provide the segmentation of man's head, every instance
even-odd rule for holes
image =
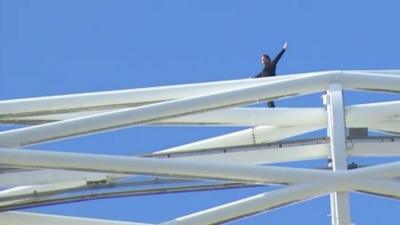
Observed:
[[[261,58],[262,62],[262,64],[267,65],[269,65],[271,61],[270,57],[266,54],[263,54]]]

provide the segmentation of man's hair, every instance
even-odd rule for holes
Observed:
[[[262,57],[264,57],[270,61],[271,61],[271,59],[269,55],[265,54],[263,54]]]

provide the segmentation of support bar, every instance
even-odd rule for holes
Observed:
[[[223,81],[189,84],[154,87],[98,92],[74,94],[54,96],[30,98],[11,100],[6,100],[0,101],[0,117],[30,116],[37,115],[47,115],[72,112],[87,112],[99,110],[114,109],[118,109],[137,106],[152,103],[196,96],[223,91],[239,88],[247,87],[263,83],[269,83],[274,81],[291,79],[305,74],[298,74],[298,75],[271,77],[258,79],[246,79]]]
[[[237,146],[244,145],[253,145],[257,144],[273,142],[281,140],[316,130],[320,129],[323,127],[313,126],[295,126],[279,127],[261,126],[257,126],[257,127],[245,129],[240,131],[230,133],[194,142],[170,148],[155,152],[155,154],[162,154],[183,152],[187,152],[200,149]]]
[[[347,162],[346,139],[346,128],[344,110],[343,92],[341,84],[337,83],[332,83],[329,87],[327,94],[328,131],[330,138],[330,145],[332,160],[333,171],[343,171],[347,170]],[[336,191],[330,195],[331,203],[331,217],[332,225],[350,225],[350,221],[349,192],[342,192]]]
[[[57,122],[2,132],[0,132],[0,146],[5,147],[15,147],[44,142],[59,139],[65,139],[69,137],[82,135],[129,126],[141,124],[152,123],[162,120],[189,114],[197,113],[249,103],[254,101],[294,95],[301,93],[317,92],[327,85],[327,79],[322,76],[312,75],[299,78],[256,85],[251,87],[240,88],[228,91],[210,94],[196,97],[192,97],[144,106],[131,109],[126,109],[110,112]]]
[[[329,171],[324,171],[312,169],[289,168],[266,166],[258,166],[236,165],[224,163],[196,162],[180,159],[160,159],[132,157],[70,153],[51,152],[31,150],[17,151],[14,149],[3,149],[0,149],[0,164],[20,167],[43,168],[90,171],[125,174],[140,174],[192,178],[199,178],[225,180],[236,182],[259,184],[262,183],[272,183],[283,184],[325,179],[335,175]]]
[[[5,187],[20,186],[33,185],[48,184],[51,182],[57,183],[62,182],[76,181],[79,180],[87,182],[93,182],[101,180],[110,180],[118,178],[122,176],[122,175],[111,174],[86,172],[71,171],[57,170],[30,170],[26,171],[20,171],[16,172],[0,173],[0,187],[4,188]]]
[[[47,192],[42,194],[39,199],[33,198],[29,201],[19,202],[21,203],[12,204],[4,206],[0,206],[0,211],[4,211],[24,209],[33,207],[46,206],[58,204],[62,204],[69,203],[92,200],[110,198],[130,197],[135,196],[155,195],[162,194],[167,194],[189,192],[210,191],[231,189],[240,188],[248,188],[258,186],[256,185],[251,185],[236,183],[221,183],[223,184],[189,185],[180,185],[171,187],[149,188],[121,190],[117,190],[111,191],[110,190],[93,192],[80,194],[71,194],[59,196],[53,196],[49,195],[46,197]]]
[[[14,147],[37,143],[103,131],[132,125],[153,123],[162,120],[190,114],[208,111],[237,105],[241,105],[259,100],[264,100],[316,92],[326,89],[329,83],[335,82],[342,83],[343,87],[350,89],[368,90],[392,92],[400,92],[400,77],[388,75],[351,71],[332,71],[326,72],[312,73],[288,80],[277,81],[207,95],[187,98],[143,106],[132,109],[127,109],[79,118],[32,127],[13,130],[0,133],[0,145],[4,147]]]
[[[229,126],[249,126],[268,125],[287,126],[310,125],[320,125],[325,124],[326,119],[324,108],[254,108],[256,107],[246,108],[242,108],[237,108],[217,110],[191,115],[182,116],[157,122],[150,125],[190,125]],[[90,112],[84,112],[61,114],[39,116],[21,117],[14,117],[0,118],[0,123],[9,124],[42,124],[48,122],[52,122],[76,118],[101,113],[106,111],[92,111]]]
[[[355,189],[359,191],[365,192],[373,194],[392,198],[399,199],[400,199],[400,182],[395,180],[390,180],[368,179],[363,179],[361,180],[357,180]]]
[[[103,220],[87,218],[72,217],[51,215],[43,214],[32,213],[20,212],[2,212],[0,215],[0,225],[28,225],[26,224],[33,225],[69,225],[73,224],[78,225],[76,224],[83,225],[151,225],[149,224],[117,221]]]
[[[189,224],[204,225],[219,224],[263,212],[276,208],[295,203],[302,200],[318,196],[325,194],[331,190],[328,183],[309,183],[297,184],[269,192],[257,195],[219,206],[185,216],[160,224],[161,225],[185,225]]]
[[[355,170],[352,170],[351,173],[354,173],[357,177],[369,179],[373,178],[384,179],[389,179],[400,178],[400,162],[395,162],[391,163],[387,163],[359,169]]]
[[[227,90],[280,80],[285,80],[308,75],[322,73],[316,72],[314,73],[305,73],[281,76],[271,78],[247,79],[224,81],[190,84],[143,88],[123,90],[76,94],[44,97],[0,101],[0,117],[15,116],[25,116],[72,112],[79,112],[106,109],[111,109],[129,107],[157,102],[161,101],[165,101]],[[349,70],[345,71],[326,71],[329,73],[338,75],[345,74],[346,78],[340,77],[335,79],[336,83],[344,79],[349,80],[347,87],[365,90],[374,90],[374,84],[379,87],[375,90],[392,91],[399,91],[398,84],[398,79],[394,77],[399,74],[398,70]],[[362,79],[354,79],[350,77],[355,75]],[[365,78],[359,76],[364,76]]]

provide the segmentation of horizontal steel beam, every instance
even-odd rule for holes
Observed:
[[[46,115],[75,112],[88,112],[93,111],[118,109],[138,106],[152,103],[201,95],[238,88],[246,87],[263,83],[267,83],[273,81],[291,79],[300,75],[293,75],[291,76],[282,76],[270,78],[232,80],[201,83],[153,87],[132,89],[100,92],[74,94],[54,96],[30,98],[11,100],[6,100],[0,101],[0,118],[23,116]]]
[[[94,111],[108,109],[113,109],[129,107],[163,101],[165,101],[216,92],[263,83],[280,80],[284,80],[316,73],[303,73],[300,74],[281,76],[271,78],[251,79],[246,79],[189,84],[155,87],[110,91],[87,93],[42,97],[0,101],[0,117],[17,116],[45,115],[59,113],[77,112]],[[379,77],[386,76],[398,75],[398,70],[359,70],[357,71],[329,71],[330,73],[341,74],[353,74]],[[374,89],[363,85],[358,85],[362,89]],[[387,84],[388,91],[394,91]]]
[[[400,161],[395,162],[376,165],[369,167],[367,167],[351,171],[354,177],[358,177],[361,179],[391,179],[400,178]]]
[[[0,187],[4,188],[5,187],[19,186],[34,185],[47,184],[51,182],[55,182],[55,183],[72,181],[83,180],[81,181],[91,182],[103,180],[112,180],[120,177],[123,175],[110,174],[102,173],[84,172],[74,171],[52,170],[24,170],[20,171],[16,170],[17,171],[4,172],[6,173],[0,173]]]
[[[289,80],[279,81],[262,84],[216,93],[206,95],[175,100],[138,107],[131,109],[124,109],[116,111],[97,114],[63,121],[0,132],[0,146],[5,147],[15,147],[44,142],[59,139],[64,139],[75,136],[81,136],[87,134],[129,126],[143,124],[153,123],[162,120],[190,114],[202,112],[244,104],[266,99],[295,95],[306,92],[308,93],[323,90],[322,86],[326,85],[327,81],[324,77],[314,75],[310,75],[300,78],[294,78]]]
[[[0,211],[4,211],[24,209],[34,207],[53,205],[92,200],[111,198],[129,197],[136,196],[154,195],[190,192],[209,191],[255,187],[259,185],[253,185],[237,183],[218,183],[216,184],[190,185],[178,185],[165,187],[151,188],[140,188],[124,190],[94,190],[89,193],[68,193],[67,195],[55,196],[56,192],[47,192],[36,194],[15,196],[0,198],[0,201],[7,201],[24,199],[26,201],[0,206]],[[72,190],[64,190],[68,192]],[[63,191],[58,194],[64,193]]]
[[[322,108],[253,108],[239,108],[225,109],[167,119],[148,125],[189,125],[196,126],[200,125],[215,126],[310,126],[315,126],[326,127],[327,122],[326,117],[326,110]],[[392,130],[395,132],[400,132],[396,118],[400,111],[400,101],[389,101],[387,102],[362,104],[356,105],[351,105],[346,107],[346,122],[349,127],[369,127],[373,129]],[[0,123],[11,124],[39,124],[76,118],[111,111],[91,111],[85,112],[58,114],[39,116],[32,116],[0,117]]]
[[[323,137],[321,138],[274,142],[270,143],[242,145],[240,146],[228,146],[213,148],[203,148],[170,152],[166,151],[160,151],[145,156],[147,157],[170,158],[183,157],[188,160],[191,159],[198,160],[241,163],[260,164],[276,163],[329,158],[329,138]],[[380,137],[352,138],[347,138],[347,155],[358,157],[393,157],[400,156],[400,137],[394,136],[382,136]]]
[[[33,225],[69,225],[73,224],[86,225],[150,225],[150,224],[130,222],[115,221],[86,218],[72,217],[53,215],[32,213],[22,212],[2,212],[0,215],[0,225],[28,225],[26,224]]]
[[[358,191],[364,192],[376,195],[383,196],[391,198],[400,199],[400,182],[396,180],[373,179],[364,179],[362,180],[357,180],[356,182],[355,189]]]
[[[328,171],[324,171],[312,169],[286,168],[281,167],[263,166],[237,165],[226,163],[194,162],[190,160],[176,159],[160,159],[136,157],[85,154],[71,153],[51,152],[31,150],[17,151],[14,149],[3,149],[0,149],[0,164],[11,166],[37,168],[60,169],[101,172],[123,174],[143,174],[160,176],[211,179],[224,180],[243,183],[253,183],[257,184],[266,183],[272,183],[283,184],[310,181],[317,179],[326,179],[334,175]]]
[[[102,113],[69,120],[51,123],[32,127],[17,129],[10,131],[0,132],[0,145],[4,147],[14,147],[77,136],[134,125],[152,123],[166,119],[223,108],[250,103],[259,100],[271,99],[315,92],[325,90],[330,83],[334,82],[341,83],[344,88],[352,89],[400,92],[400,79],[398,76],[380,75],[369,73],[353,71],[332,71],[304,75],[299,77],[284,80],[258,84],[253,86],[241,88],[200,96],[186,98],[134,108]]]
[[[198,141],[170,148],[155,152],[155,154],[164,153],[173,153],[193,151],[200,149],[215,148],[238,146],[243,145],[253,145],[265,143],[274,142],[292,137],[309,132],[317,130],[323,127],[309,126],[287,126],[281,127],[259,126],[256,127],[242,130]]]
[[[325,115],[325,110],[322,108],[257,108],[253,107],[243,108],[235,108],[218,110],[202,113],[163,120],[149,125],[176,125],[195,126],[199,125],[218,126],[256,126],[260,125],[283,126],[316,125],[322,125],[326,122]],[[89,112],[84,112],[48,115],[40,116],[31,116],[23,117],[19,116],[15,117],[8,117],[0,118],[0,123],[9,124],[40,124],[64,120],[101,113],[107,111],[93,111]]]
[[[325,183],[318,183],[311,182],[299,184],[291,185],[287,187],[261,194],[253,196],[233,202],[222,205],[202,211],[187,215],[161,224],[162,225],[185,225],[190,224],[203,225],[218,224],[249,216],[276,208],[291,204],[310,198],[326,194],[331,191],[331,187]]]

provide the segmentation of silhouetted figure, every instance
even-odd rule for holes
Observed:
[[[271,58],[267,54],[263,54],[261,59],[264,66],[263,70],[258,74],[254,77],[256,78],[267,77],[276,75],[276,68],[277,64],[284,53],[287,49],[288,46],[287,41],[283,46],[283,48],[273,60],[271,62]],[[268,103],[268,107],[274,108],[275,106],[274,102],[273,101],[269,101]]]

